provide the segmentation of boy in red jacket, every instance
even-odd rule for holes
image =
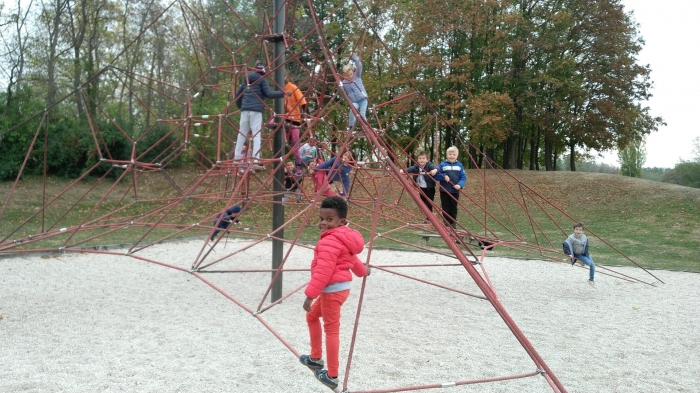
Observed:
[[[306,298],[303,304],[309,329],[312,354],[300,356],[299,361],[312,370],[318,380],[333,390],[338,386],[340,313],[341,307],[348,297],[350,291],[352,276],[351,271],[358,277],[369,275],[370,271],[357,256],[364,248],[364,239],[358,231],[347,227],[347,204],[343,198],[335,196],[323,200],[320,209],[319,229],[321,230],[320,239],[314,250],[314,258],[311,265],[311,278],[305,291]],[[328,369],[324,370],[324,362],[322,358],[322,330],[319,318],[323,318],[323,329],[326,335],[326,346]]]

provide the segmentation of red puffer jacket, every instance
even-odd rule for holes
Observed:
[[[326,286],[334,283],[352,280],[351,270],[358,278],[366,275],[366,268],[357,256],[364,248],[364,239],[358,231],[345,226],[341,226],[321,233],[320,239],[314,250],[314,258],[311,265],[311,279],[305,291],[306,296],[313,299],[317,298]]]

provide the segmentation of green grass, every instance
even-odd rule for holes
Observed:
[[[483,187],[482,172],[468,170],[468,185],[460,200],[469,210],[459,212],[459,223],[472,233],[507,240],[521,240],[551,250],[542,252],[516,247],[498,247],[489,255],[537,258],[560,258],[561,243],[572,230],[571,225],[576,219],[586,223],[592,253],[597,263],[607,265],[630,265],[628,258],[647,268],[700,272],[700,190],[644,180],[599,173],[510,171],[521,183],[502,173],[486,172],[490,187]],[[58,233],[43,240],[14,245],[12,241],[42,234],[42,214],[21,225],[29,216],[40,211],[40,206],[65,189],[72,182],[62,179],[48,178],[45,199],[43,179],[22,179],[0,224],[0,240],[20,228],[0,245],[7,252],[36,249],[56,249],[63,246],[91,247],[115,244],[131,244],[143,236],[146,243],[163,239],[204,238],[210,230],[193,224],[222,210],[226,203],[216,197],[230,198],[231,178],[207,179],[172,209],[158,210],[168,198],[179,199],[180,193],[158,173],[140,175],[136,194],[131,187],[132,181],[125,181],[107,192],[114,182],[87,179],[78,183],[44,211],[43,231],[53,224],[53,231],[97,219],[96,225],[72,233]],[[397,227],[423,219],[414,203],[400,188],[397,182],[389,178],[366,178],[354,186],[349,218],[368,240],[371,233],[382,233],[374,239],[374,247],[411,249],[422,243],[419,235],[426,230],[410,226],[394,232]],[[254,204],[243,220],[252,231],[233,235],[240,237],[262,237],[271,231],[271,205]],[[294,221],[284,231],[285,238],[311,243],[318,240],[317,211],[313,208],[308,211],[307,226],[300,228],[301,219]],[[184,191],[199,178],[195,170],[183,168],[169,173]],[[0,201],[6,202],[13,183],[0,183]],[[288,220],[308,205],[289,205],[285,210]],[[446,248],[442,240],[432,239],[430,247]],[[378,192],[383,195],[375,201],[369,196]],[[87,215],[101,199],[99,208]],[[490,214],[484,222],[484,209]],[[404,245],[390,239],[409,243]],[[373,220],[378,208],[379,217]],[[201,225],[210,225],[206,219]]]

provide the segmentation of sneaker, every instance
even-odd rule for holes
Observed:
[[[312,360],[310,356],[311,355],[302,355],[299,359],[300,362],[307,367],[312,370],[318,370],[322,369],[325,365],[323,359],[316,360]]]
[[[336,378],[330,378],[327,374],[327,370],[315,370],[314,373],[316,378],[325,385],[330,388],[333,389],[337,388],[339,384],[339,380],[336,376]]]
[[[592,280],[588,280],[588,283],[590,286],[595,288],[595,286],[596,286],[594,281]]]

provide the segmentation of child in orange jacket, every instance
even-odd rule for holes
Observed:
[[[341,307],[349,295],[352,277],[351,272],[360,277],[368,276],[370,271],[357,256],[364,248],[364,239],[358,231],[347,227],[347,202],[342,198],[336,196],[323,199],[320,209],[319,229],[321,230],[320,239],[314,250],[314,258],[311,265],[311,279],[305,291],[306,298],[303,305],[310,334],[311,354],[300,356],[299,361],[312,370],[318,380],[333,390],[338,386],[340,315]],[[322,330],[320,322],[323,318],[323,329],[326,335],[326,352],[328,363],[328,369],[324,370],[324,362],[322,358]]]
[[[286,142],[290,144],[291,148],[294,152],[295,162],[298,167],[303,166],[302,158],[299,151],[300,147],[299,140],[300,136],[301,118],[301,113],[307,113],[308,109],[307,102],[301,91],[293,82],[291,77],[288,73],[285,78],[286,84],[284,89],[287,96],[285,96],[285,119],[286,123],[285,128],[285,136]]]

